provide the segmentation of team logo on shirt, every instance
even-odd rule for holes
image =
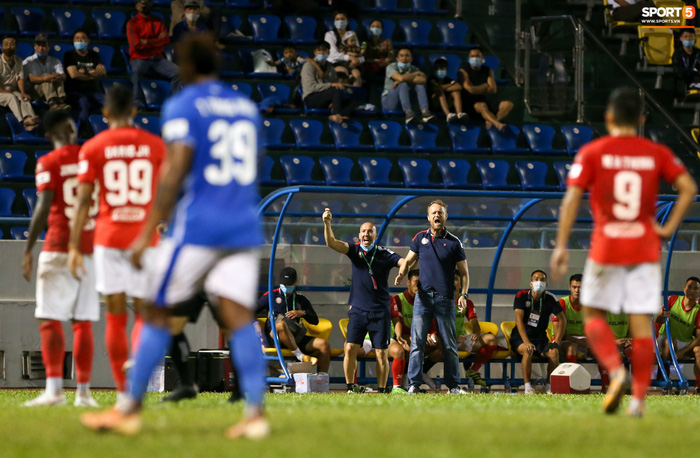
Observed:
[[[429,243],[427,238],[423,238],[421,243],[424,244],[424,245]]]
[[[528,307],[532,306],[531,305],[531,303],[529,300],[525,302],[525,306]]]
[[[282,302],[282,301],[281,297],[277,297],[275,301],[276,301],[277,304],[281,304]]]

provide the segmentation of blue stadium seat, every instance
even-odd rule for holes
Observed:
[[[589,126],[583,125],[566,125],[561,127],[561,131],[565,138],[568,154],[573,156],[578,152],[579,148],[593,139],[593,131]]]
[[[476,164],[482,178],[482,185],[483,189],[488,190],[496,189],[513,190],[519,187],[516,185],[507,184],[507,178],[510,168],[509,164],[505,161],[501,160],[489,159],[487,160],[478,160]]]
[[[381,203],[374,200],[365,200],[361,198],[357,198],[359,199],[354,199],[349,203],[350,207],[354,213],[358,215],[369,214],[379,214],[386,213],[386,211]]]
[[[313,158],[306,156],[296,156],[284,156],[280,157],[280,161],[284,169],[287,182],[288,185],[304,185],[323,184],[322,181],[311,179],[311,174],[313,170],[315,163]]]
[[[77,9],[55,9],[51,12],[53,17],[56,22],[58,31],[59,37],[73,37],[75,31],[83,26],[86,16],[84,11]]]
[[[126,15],[124,12],[117,10],[93,10],[92,15],[93,19],[97,27],[97,31],[99,39],[122,39],[126,38],[124,28],[126,21]]]
[[[256,50],[248,48],[238,49],[238,54],[244,69],[248,77],[255,78],[260,78],[267,79],[271,78],[275,79],[279,79],[283,77],[282,73],[276,72],[254,72],[253,59],[251,53]]]
[[[455,80],[459,79],[458,78],[458,71],[462,64],[462,60],[458,55],[450,54],[430,54],[429,59],[432,67],[437,59],[442,58],[447,59],[448,65],[447,76]]]
[[[273,118],[264,118],[261,133],[261,144],[268,149],[277,150],[289,150],[294,148],[295,144],[282,142],[282,138],[286,127],[284,120]]]
[[[286,104],[290,102],[291,89],[289,85],[282,83],[259,83],[257,86],[258,91],[262,99],[265,99],[269,97],[277,97],[281,103]],[[287,115],[295,115],[301,113],[301,109],[281,106],[274,106],[274,114]]]
[[[99,115],[90,115],[89,120],[91,127],[95,135],[96,135],[109,128],[106,118],[101,114]]]
[[[282,41],[278,36],[281,25],[281,21],[279,17],[272,15],[256,15],[258,14],[248,16],[248,20],[253,30],[253,42],[278,43]]]
[[[315,32],[317,25],[316,21],[313,17],[307,16],[285,16],[285,22],[290,34],[290,38],[293,43],[300,44],[311,44],[315,43]]]
[[[105,78],[101,80],[101,84],[105,93],[111,88],[116,85],[122,85],[128,87],[131,91],[132,87],[132,84],[130,80],[118,78]]]
[[[292,119],[289,124],[294,134],[297,147],[301,149],[320,150],[330,150],[335,149],[333,145],[321,143],[321,138],[323,131],[323,125],[321,121],[308,119]]]
[[[466,246],[469,248],[493,248],[497,246],[496,242],[492,238],[485,236],[477,236],[473,237],[468,237],[466,241]]]
[[[403,129],[402,128],[401,124],[393,121],[369,121],[368,126],[373,138],[376,151],[396,151],[400,152],[405,151],[409,151],[412,147],[401,145],[399,145],[399,138]]]
[[[512,236],[508,239],[506,244],[506,248],[531,249],[538,248],[537,244],[533,238],[525,235],[518,236]]]
[[[260,8],[260,2],[256,0],[226,0],[226,6],[230,8],[253,9]]]
[[[336,148],[340,151],[344,150],[361,151],[372,151],[374,148],[370,145],[365,145],[359,144],[363,129],[363,125],[359,122],[346,120],[341,123],[329,122],[328,124],[334,137]]]
[[[45,16],[44,10],[42,8],[32,7],[15,7],[11,9],[11,13],[14,15],[19,27],[20,36],[32,37],[40,32],[44,31],[43,23]]]
[[[388,181],[392,165],[391,161],[385,158],[373,158],[363,157],[357,160],[361,166],[366,186],[393,187],[401,186],[404,183]]]
[[[500,60],[496,56],[490,55],[484,55],[484,65],[492,70],[494,74],[495,81],[498,86],[506,85],[510,83],[510,80],[506,78],[499,78],[500,72],[499,73]]]
[[[429,182],[429,177],[432,166],[430,162],[426,159],[418,159],[400,158],[398,162],[404,177],[405,186],[408,188],[437,188],[442,187],[438,184]]]
[[[134,125],[147,131],[152,133],[152,134],[160,136],[161,131],[160,118],[159,116],[145,116],[137,115],[134,119]]]
[[[526,191],[536,190],[551,191],[558,189],[558,187],[553,185],[546,185],[545,183],[548,167],[544,162],[538,161],[517,161],[515,164],[517,170],[520,177],[522,189]]]
[[[493,127],[487,130],[488,134],[491,139],[493,153],[498,154],[524,154],[530,151],[526,148],[516,146],[520,131],[517,126],[510,125],[506,125],[502,131],[500,131]]]
[[[527,124],[522,127],[523,132],[533,153],[538,154],[551,154],[558,155],[565,154],[566,150],[552,147],[555,134],[555,131],[553,127],[549,125],[537,124]]]
[[[406,234],[403,228],[399,227],[393,229],[391,235],[388,236],[384,244],[389,246],[400,247],[405,247],[409,245],[412,239],[413,234]]]
[[[323,169],[327,185],[348,186],[359,186],[365,184],[362,182],[354,181],[350,178],[354,163],[352,159],[345,157],[333,156],[320,157],[319,162]]]
[[[14,216],[11,210],[16,195],[14,190],[6,188],[0,188],[0,216]]]
[[[29,216],[32,216],[37,202],[37,192],[35,188],[23,189],[22,194],[24,198],[29,212]]]
[[[324,18],[324,24],[327,30],[333,30],[334,28],[334,17],[330,15],[326,15]],[[357,31],[358,25],[357,20],[353,19],[355,18],[350,18],[348,22],[348,30]]]
[[[23,124],[16,119],[12,113],[6,113],[6,119],[10,129],[13,143],[18,144],[28,144],[39,145],[48,143],[48,140],[42,137],[36,135],[37,129],[30,132],[26,131]]]
[[[417,14],[443,15],[447,13],[447,10],[437,8],[436,3],[437,5],[438,0],[412,0],[413,12]]]
[[[151,110],[160,110],[160,109],[165,101],[171,94],[171,86],[169,82],[161,80],[141,80],[139,84],[145,98],[147,108]]]
[[[382,38],[391,40],[395,29],[395,22],[391,19],[380,19],[382,26]],[[367,17],[362,19],[362,24],[368,36],[371,23],[377,18]]]
[[[499,50],[506,49],[510,49],[515,39],[514,27],[513,27],[512,23],[507,23],[496,21],[486,21],[484,25],[488,41],[492,48]]]
[[[106,0],[70,0],[71,5],[72,4],[79,5],[101,5],[107,2],[104,1]]]
[[[405,40],[403,44],[415,47],[426,47],[430,46],[429,41],[429,37],[432,26],[429,21],[422,19],[404,19],[399,21],[399,25],[403,31]]]
[[[17,48],[16,55],[24,59],[34,54],[34,48],[32,43],[26,42],[17,42]]]
[[[441,35],[442,40],[441,47],[451,49],[463,49],[475,47],[467,42],[467,36],[469,31],[469,27],[464,21],[458,20],[441,20],[443,21],[438,21],[436,25]]]
[[[406,14],[410,12],[410,10],[406,8],[398,8],[398,0],[375,0],[375,8],[376,12],[381,13]]]
[[[62,64],[65,53],[69,51],[74,49],[73,44],[61,43],[51,43],[49,50],[49,55],[57,58]]]
[[[27,160],[27,156],[23,151],[15,150],[4,150],[0,152],[0,179],[7,181],[33,181],[34,177],[33,175],[24,175],[24,168]]]
[[[266,186],[277,187],[285,185],[285,180],[272,179],[271,176],[275,161],[272,157],[266,155],[263,159],[261,166],[262,169],[260,173],[260,182],[261,186]]]
[[[127,73],[131,73],[129,45],[121,45],[119,48],[123,58],[126,65],[126,67]]]
[[[563,191],[566,187],[567,176],[569,171],[571,167],[571,162],[554,162],[553,166],[556,172],[559,182],[559,189]]]
[[[10,231],[11,236],[13,240],[23,241],[27,239],[29,235],[29,232],[28,227],[12,227]]]
[[[304,245],[325,245],[325,239],[323,230],[317,227],[307,229],[304,240]]]
[[[52,150],[38,150],[34,152],[35,158],[38,161],[39,158],[49,153]]]
[[[439,132],[438,128],[436,125],[428,123],[411,123],[406,126],[412,146],[414,152],[430,152],[439,153],[447,151],[447,147],[441,147],[436,145],[437,139]]]
[[[484,153],[491,153],[491,149],[487,147],[478,146],[478,142],[481,132],[481,127],[474,125],[467,125],[449,124],[448,128],[452,143],[453,150],[457,152]]]
[[[253,88],[251,84],[244,82],[231,82],[233,83],[228,83],[226,84],[230,84],[231,88],[238,92],[242,95],[244,95],[249,98],[253,95],[252,94]]]
[[[245,76],[244,72],[237,69],[237,65],[239,60],[233,53],[221,52],[222,66],[220,73],[222,79],[240,78]]]
[[[443,184],[446,189],[471,189],[478,188],[478,185],[474,184],[468,182],[468,177],[471,167],[470,163],[463,159],[438,159],[437,164],[443,178]]]
[[[121,70],[114,67],[112,63],[115,51],[113,47],[108,45],[98,45],[90,44],[90,48],[94,51],[98,53],[107,73],[110,74],[121,72]]]

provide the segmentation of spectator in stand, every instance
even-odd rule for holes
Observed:
[[[354,98],[344,99],[345,84],[339,82],[334,66],[327,62],[330,45],[326,42],[318,42],[314,50],[314,61],[309,61],[304,64],[301,71],[302,97],[307,107],[316,109],[331,108],[331,114],[328,119],[338,124],[348,117],[357,102]]]
[[[484,119],[486,128],[496,127],[500,131],[507,125],[501,122],[510,112],[514,104],[509,101],[498,102],[492,97],[498,92],[493,72],[490,68],[483,65],[484,61],[482,51],[478,48],[470,49],[468,61],[459,71],[459,79],[465,91],[464,107],[471,118],[475,118],[478,114]]]
[[[99,80],[106,75],[106,70],[97,52],[88,48],[90,41],[87,34],[84,30],[80,29],[74,33],[73,42],[75,49],[65,53],[63,63],[68,77],[66,81],[66,90],[68,98],[73,108],[80,110],[79,119],[82,128],[89,125],[89,115],[91,111],[102,109],[104,102],[104,95],[99,88]]]
[[[343,44],[345,39],[356,33],[348,29],[348,18],[346,12],[336,12],[334,16],[334,29],[327,32],[324,37],[324,41],[328,42],[330,46],[328,61],[335,66],[337,72],[350,72],[354,74],[353,70],[357,70],[359,76],[359,69],[365,61],[364,57],[355,53],[348,53],[343,51]]]
[[[423,122],[427,122],[434,117],[430,112],[426,88],[427,79],[425,74],[416,67],[411,64],[413,58],[411,50],[405,46],[398,50],[397,61],[386,66],[384,90],[382,94],[382,108],[387,111],[396,110],[400,105],[405,114],[406,125],[417,118],[412,108],[411,101],[411,91],[416,94]]]
[[[566,317],[566,326],[564,332],[564,337],[560,345],[560,356],[568,362],[576,363],[578,354],[586,355],[589,351],[589,346],[584,332],[583,313],[582,306],[580,302],[580,290],[582,278],[582,274],[575,274],[570,277],[569,283],[570,295],[560,299],[559,303]],[[555,316],[552,320],[555,327],[559,326],[558,320]]]
[[[302,67],[308,61],[304,57],[298,54],[294,44],[288,43],[283,47],[283,57],[276,61],[275,64],[280,72],[288,75],[292,75],[297,80],[299,79]]]
[[[41,101],[48,103],[51,110],[62,109],[60,110],[70,109],[70,105],[66,104],[66,94],[64,84],[66,77],[62,64],[59,59],[48,55],[49,47],[48,36],[42,33],[35,36],[34,45],[35,54],[28,57],[23,61],[23,67],[25,76],[30,84],[28,88],[31,95],[34,100]]]
[[[200,14],[203,19],[209,18],[213,11],[206,5],[205,0],[173,0],[171,3],[171,22],[169,32],[171,36],[174,34],[175,27],[184,20],[186,20],[186,5],[193,3],[196,3],[198,7],[198,14]]]
[[[151,0],[136,0],[136,9],[139,13],[129,20],[126,27],[130,53],[131,81],[133,86],[134,104],[139,110],[145,106],[144,96],[139,86],[140,81],[150,70],[170,80],[173,94],[177,92],[180,88],[179,68],[173,63],[167,60],[163,54],[163,47],[170,42],[167,31],[161,20],[156,16],[151,15],[152,7]]]
[[[652,1],[640,0],[609,0],[612,10],[611,14],[614,21],[619,21],[637,23],[641,22],[642,13],[643,7],[654,7],[655,5]]]
[[[340,47],[341,51],[342,52],[351,57],[364,59],[364,52],[359,45],[358,37],[354,32],[350,31],[345,36]],[[348,63],[341,63],[336,66],[336,71],[338,72],[339,76],[344,73],[347,77],[349,83],[353,86],[362,86],[362,75],[359,67],[355,68],[351,68]]]
[[[368,40],[366,43],[365,56],[365,63],[363,69],[366,74],[384,74],[386,68],[394,59],[394,51],[392,45],[391,40],[382,38],[383,26],[381,20],[374,20],[370,25],[368,33]]]
[[[447,75],[448,63],[445,58],[440,58],[434,61],[434,70],[433,74],[428,81],[428,85],[430,92],[430,97],[433,111],[441,109],[445,115],[448,123],[465,120],[467,116],[462,110],[461,90],[462,86],[456,81]]]
[[[5,36],[2,42],[2,56],[0,59],[0,106],[8,107],[18,121],[22,122],[27,131],[34,130],[39,124],[39,117],[36,116],[31,105],[31,96],[25,92],[25,77],[21,58],[15,55],[17,48],[15,37]]]
[[[700,89],[700,50],[695,48],[696,36],[694,28],[686,28],[681,31],[680,37],[681,46],[677,49],[673,55],[672,63],[676,89],[676,98],[683,99],[687,91],[691,89]]]
[[[171,34],[171,42],[175,43],[181,39],[185,34],[192,33],[207,33],[210,31],[201,15],[199,2],[196,0],[188,0],[185,4],[185,10],[184,19],[175,25]]]

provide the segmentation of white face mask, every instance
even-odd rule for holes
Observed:
[[[195,22],[199,19],[200,15],[195,13],[186,13],[185,16],[188,22]]]
[[[532,284],[532,291],[538,294],[542,294],[545,290],[547,285],[545,281],[533,281]]]

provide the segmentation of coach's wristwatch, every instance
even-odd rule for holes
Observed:
[[[467,293],[462,293],[461,296],[466,298],[467,299],[469,298],[469,294]]]

